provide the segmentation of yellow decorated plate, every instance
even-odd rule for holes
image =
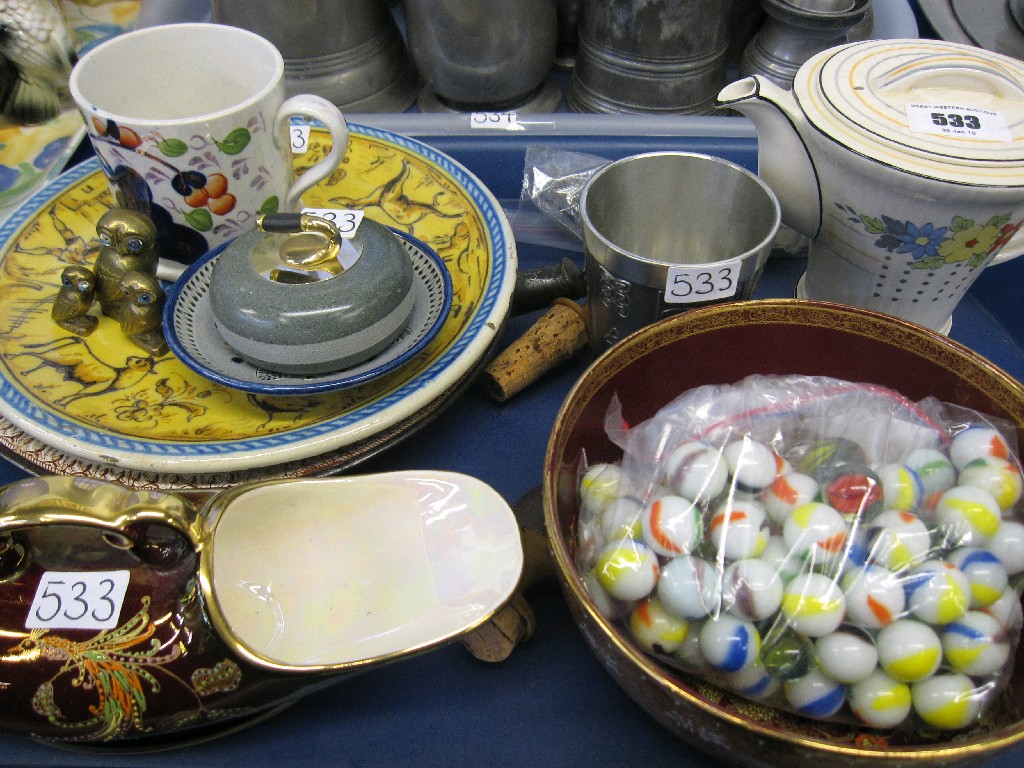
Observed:
[[[154,357],[127,341],[114,321],[103,316],[93,334],[81,338],[62,330],[49,316],[62,269],[70,264],[90,264],[96,250],[95,223],[111,204],[105,180],[95,159],[74,167],[34,195],[0,228],[0,413],[10,424],[0,426],[0,443],[23,465],[53,469],[36,444],[81,462],[72,471],[134,481],[133,473],[157,473],[159,485],[200,484],[194,476],[246,475],[265,467],[270,474],[291,470],[315,457],[335,456],[326,465],[336,469],[352,448],[356,456],[378,449],[424,420],[479,367],[507,315],[516,273],[515,247],[509,224],[492,194],[460,164],[423,143],[382,130],[353,125],[347,153],[338,171],[304,196],[310,207],[361,208],[368,217],[408,233],[431,246],[444,260],[453,282],[453,305],[438,335],[416,357],[391,374],[344,391],[315,396],[268,397],[225,387],[196,374],[170,353]],[[314,130],[309,151],[296,161],[300,172],[327,152],[326,134]],[[169,474],[176,482],[159,482]]]

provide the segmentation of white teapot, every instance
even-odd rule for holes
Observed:
[[[737,110],[755,122],[759,139],[759,172],[781,201],[784,223],[811,239],[807,270],[797,290],[799,296],[856,305],[895,315],[936,330],[948,331],[954,308],[983,269],[1024,253],[1024,238],[1014,237],[1024,222],[1024,62],[978,48],[938,40],[869,40],[840,46],[819,53],[800,67],[789,93],[756,75],[730,84],[719,93],[717,106]]]

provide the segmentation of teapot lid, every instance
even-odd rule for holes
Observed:
[[[911,39],[903,40],[875,40],[833,47],[814,56],[802,66],[794,81],[793,92],[810,123],[829,138],[866,157],[917,175],[970,185],[1024,186],[1024,62],[980,48],[937,40]]]

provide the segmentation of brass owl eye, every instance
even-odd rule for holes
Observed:
[[[74,284],[74,280],[72,278],[65,276],[61,277],[61,282],[64,287],[70,287]]]
[[[108,233],[99,233],[98,237],[101,243],[106,246],[112,246],[112,239]]]
[[[143,304],[147,304],[151,303],[154,299],[153,294],[147,292],[143,292],[138,295],[138,303]]]
[[[137,237],[129,237],[126,241],[126,245],[129,250],[134,252],[141,251],[143,247],[143,243],[141,239]]]
[[[77,288],[81,291],[86,291],[91,287],[88,281],[83,279],[77,284]]]

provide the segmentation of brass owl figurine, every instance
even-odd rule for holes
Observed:
[[[137,272],[152,276],[156,274],[158,259],[156,247],[157,232],[155,225],[145,214],[124,208],[115,208],[106,212],[98,221],[96,229],[101,245],[94,267],[97,283],[96,291],[103,313],[119,321],[124,297],[122,293],[122,277],[129,272]]]
[[[98,318],[88,313],[95,300],[96,276],[88,267],[73,265],[65,268],[61,275],[61,286],[51,310],[52,319],[61,327],[79,336],[88,336],[98,325]]]
[[[122,297],[119,322],[122,332],[136,345],[153,355],[164,355],[168,350],[162,331],[162,317],[165,295],[156,276],[133,270],[122,275],[119,286]]]

